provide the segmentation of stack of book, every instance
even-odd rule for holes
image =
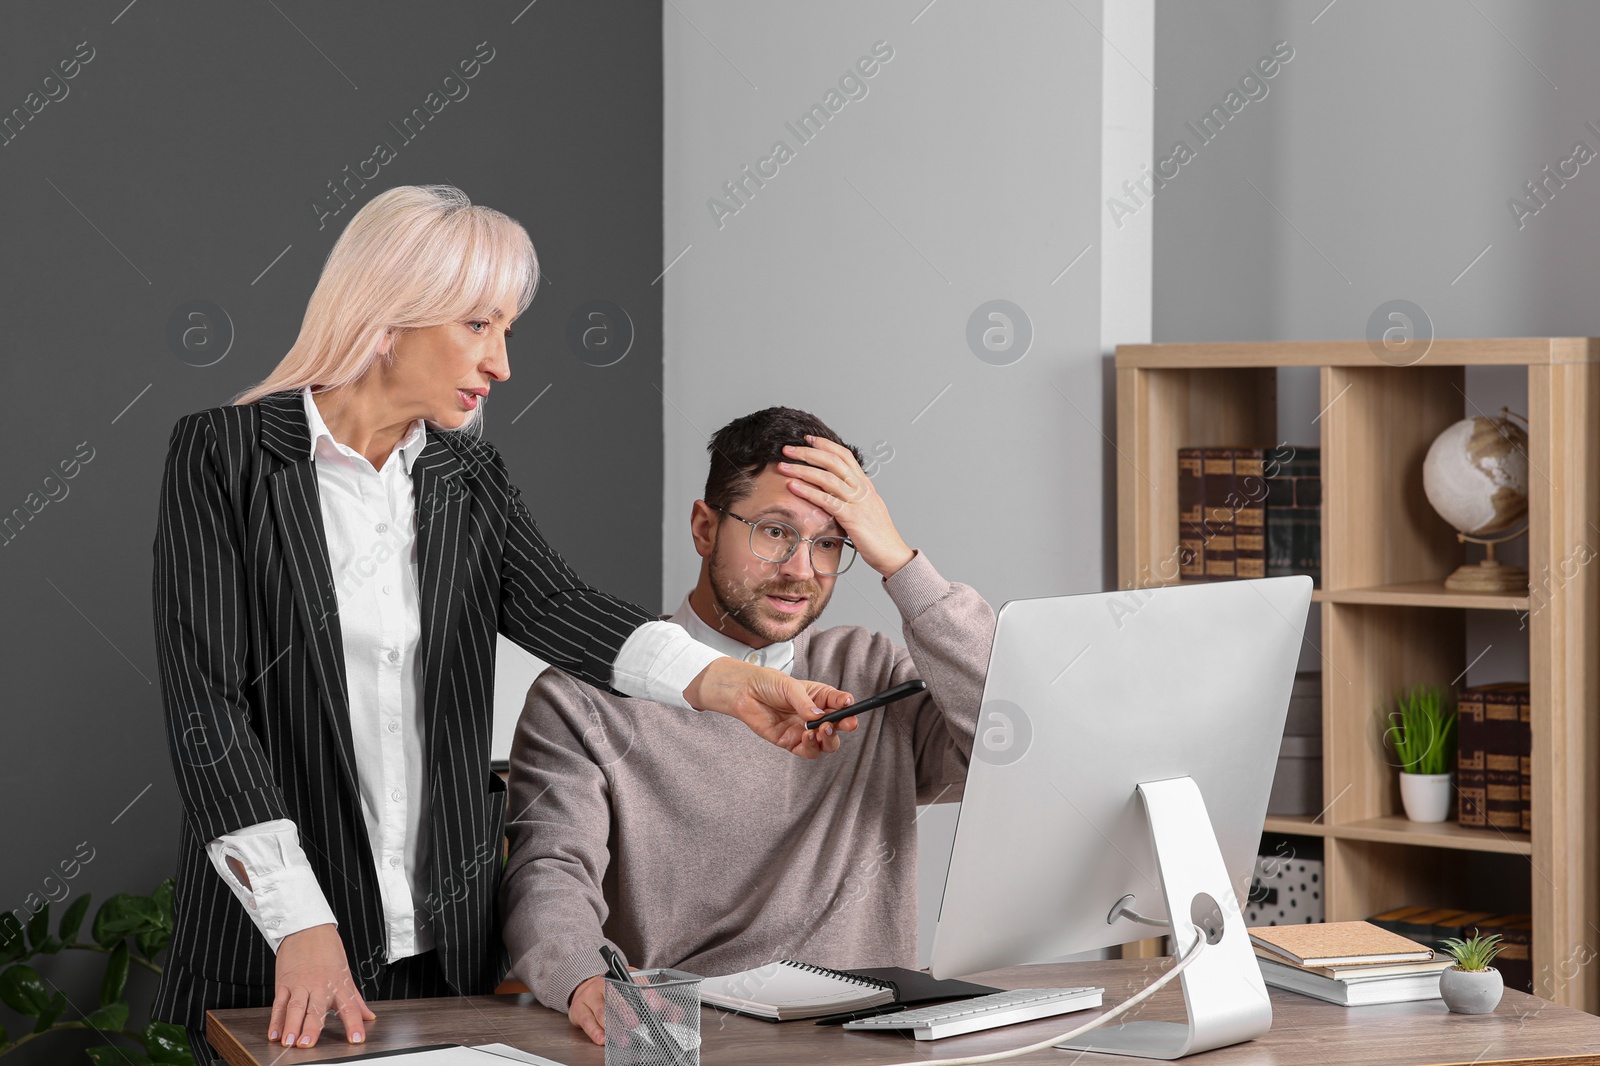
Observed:
[[[1321,543],[1320,450],[1316,447],[1280,445],[1276,447],[1186,447],[1178,450],[1179,572],[1180,582],[1308,574],[1320,585]]]
[[[1531,831],[1531,712],[1528,682],[1504,682],[1462,689],[1457,701],[1458,719],[1458,821],[1463,827]]]
[[[1266,984],[1349,1007],[1439,998],[1439,975],[1454,963],[1449,957],[1439,958],[1431,948],[1365,921],[1305,925],[1256,927],[1249,931]]]
[[[1445,938],[1466,939],[1477,933],[1502,935],[1501,950],[1493,965],[1501,972],[1505,987],[1532,993],[1533,973],[1531,954],[1532,916],[1526,913],[1503,914],[1421,906],[1409,906],[1378,914],[1368,920],[1373,924],[1442,952]]]

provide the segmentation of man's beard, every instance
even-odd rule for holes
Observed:
[[[792,640],[812,624],[822,613],[828,599],[816,581],[792,582],[780,577],[761,582],[751,580],[748,574],[736,576],[728,573],[717,554],[713,551],[710,564],[710,585],[720,617],[730,617],[751,634],[771,642]],[[807,608],[802,614],[774,619],[765,600],[766,595],[807,598]]]

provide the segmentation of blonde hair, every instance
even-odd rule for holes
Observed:
[[[460,189],[444,184],[394,187],[376,196],[353,216],[332,248],[309,301],[297,340],[268,377],[231,400],[234,405],[250,404],[274,392],[312,387],[317,392],[357,382],[380,359],[393,362],[393,345],[387,333],[487,317],[497,308],[513,319],[525,310],[536,291],[540,268],[530,238],[519,222],[492,208],[474,205]],[[481,404],[462,428],[477,422]]]

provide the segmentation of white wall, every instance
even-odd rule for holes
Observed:
[[[1570,157],[1578,141],[1599,154],[1600,75],[1590,53],[1600,34],[1600,5],[1570,0],[1533,5],[1497,0],[1390,0],[1386,3],[1158,0],[1155,138],[1158,151],[1187,134],[1183,125],[1216,104],[1255,59],[1283,39],[1296,50],[1262,101],[1250,103],[1155,199],[1155,340],[1363,339],[1372,312],[1389,299],[1407,299],[1424,309],[1436,337],[1600,336],[1600,158],[1583,165],[1562,185],[1549,184],[1539,213],[1519,220],[1508,204],[1514,198],[1535,205],[1524,187]],[[1467,637],[1468,685],[1527,676],[1527,641],[1512,613],[1470,612]],[[1462,413],[1526,410],[1525,374],[1500,368],[1470,368]],[[1281,392],[1280,425],[1290,437],[1315,440],[1316,379],[1304,377]],[[1525,540],[1501,549],[1507,561],[1525,562]]]
[[[686,531],[689,508],[703,486],[706,438],[733,418],[778,402],[812,411],[865,451],[892,454],[874,477],[904,535],[949,577],[974,586],[997,606],[1009,598],[1100,590],[1105,572],[1105,387],[1099,321],[1101,35],[1099,3],[934,1],[756,4],[719,0],[674,0],[664,8],[665,265],[689,248],[664,276],[664,603],[676,605],[699,571]],[[980,304],[999,298],[1020,306],[1033,324],[1032,349],[1010,366],[982,362],[967,345],[967,319]],[[872,572],[860,565],[843,580],[824,621],[899,630],[895,613]],[[894,53],[808,144],[784,126],[810,109],[880,40]],[[796,152],[733,216],[716,220],[706,204],[749,163],[753,170],[781,138]],[[954,812],[946,805],[923,817],[923,928],[935,915]]]

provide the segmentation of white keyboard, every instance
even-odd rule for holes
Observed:
[[[934,1040],[1058,1015],[1101,1006],[1104,988],[1087,987],[1026,989],[995,993],[959,1001],[862,1018],[846,1022],[843,1027],[848,1030],[895,1031],[911,1029],[916,1040]]]

